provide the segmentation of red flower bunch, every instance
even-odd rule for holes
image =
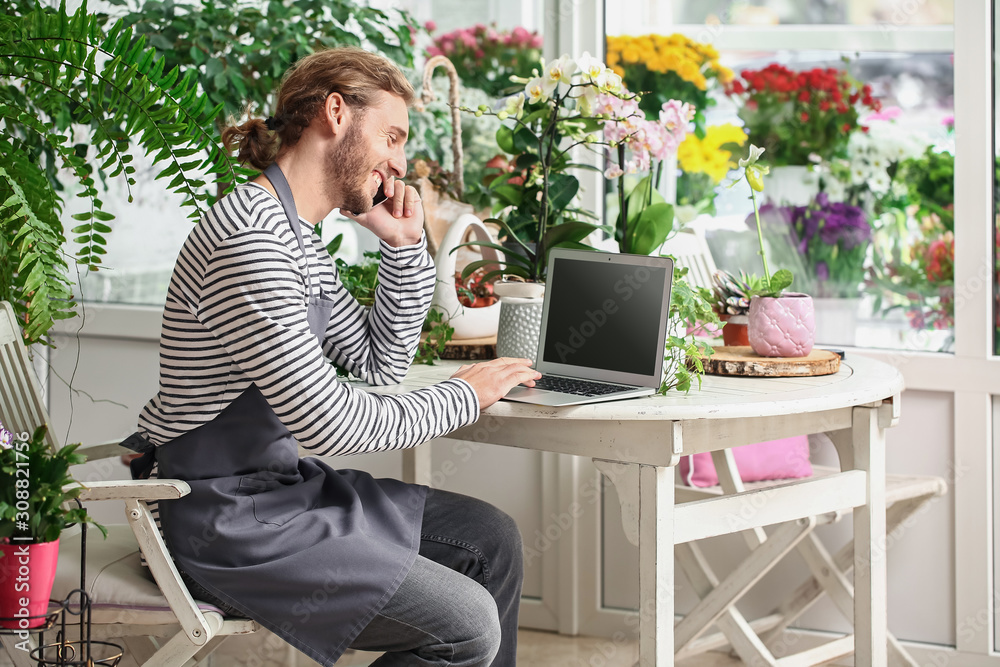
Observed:
[[[519,26],[510,31],[498,31],[495,25],[477,24],[473,27],[456,30],[435,38],[432,46],[427,49],[427,56],[444,55],[451,60],[463,85],[484,90],[492,97],[501,97],[507,89],[515,85],[508,79],[512,75],[529,78],[533,68],[538,68],[542,45],[542,36]],[[427,25],[428,30],[433,30],[432,25]]]
[[[881,102],[874,98],[870,85],[862,85],[844,71],[833,68],[815,68],[807,71],[795,72],[779,64],[772,64],[761,70],[745,70],[726,87],[727,95],[743,102],[739,114],[749,133],[749,142],[766,148],[771,165],[804,165],[836,156],[846,149],[850,133],[859,127],[859,110],[879,111]]]

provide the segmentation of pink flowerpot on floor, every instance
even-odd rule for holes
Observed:
[[[815,319],[812,298],[808,295],[797,293],[787,293],[779,297],[753,297],[750,304],[748,330],[749,342],[754,352],[761,356],[772,357],[806,357],[813,349],[815,333]]]
[[[0,627],[7,629],[24,629],[44,625],[58,560],[59,539],[51,542],[36,544],[19,544],[3,543],[0,548],[3,554],[0,558],[0,618],[17,619],[0,622]]]

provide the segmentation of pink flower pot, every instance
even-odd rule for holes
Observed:
[[[44,625],[58,560],[59,539],[51,542],[38,544],[19,544],[3,543],[0,548],[4,555],[0,557],[0,618],[17,619],[0,622],[0,627],[8,629],[23,629]]]
[[[809,295],[798,293],[787,293],[779,297],[752,297],[750,305],[748,330],[749,342],[754,352],[761,356],[772,357],[800,357],[807,356],[813,348],[815,333],[814,310],[812,299]]]

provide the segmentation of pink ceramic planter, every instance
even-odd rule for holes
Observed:
[[[813,348],[815,332],[814,309],[812,299],[809,295],[798,293],[787,293],[779,297],[752,297],[749,312],[748,336],[751,348],[760,356],[773,357],[800,357],[807,356]]]

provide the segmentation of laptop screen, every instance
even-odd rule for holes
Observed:
[[[547,313],[544,325],[544,340],[540,351],[545,365],[554,364],[646,376],[656,375],[663,355],[663,324],[667,311],[664,298],[669,298],[670,277],[666,275],[669,265],[652,266],[614,261],[596,261],[603,253],[575,253],[587,259],[555,257],[549,273],[546,288]]]

